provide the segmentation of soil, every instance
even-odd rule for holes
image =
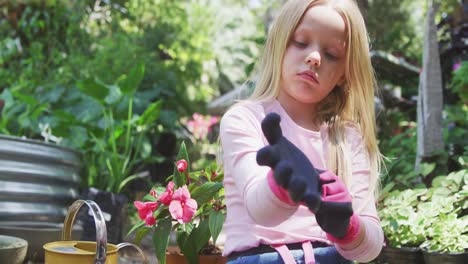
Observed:
[[[201,250],[200,255],[221,255],[222,253],[222,249],[211,244]]]

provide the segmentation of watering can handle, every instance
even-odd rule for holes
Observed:
[[[127,247],[131,247],[138,251],[138,252],[143,258],[143,262],[144,264],[148,264],[149,263],[147,258],[143,251],[137,246],[133,244],[127,242],[123,242],[118,244],[117,247],[120,251],[121,248]]]
[[[90,200],[76,200],[69,208],[64,223],[64,227],[62,233],[62,240],[67,241],[71,240],[72,227],[74,223],[77,213],[83,204],[86,204],[89,208],[93,216],[95,222],[96,234],[96,255],[94,263],[97,264],[104,264],[106,260],[107,248],[107,233],[105,220],[102,212],[99,207],[94,201]]]

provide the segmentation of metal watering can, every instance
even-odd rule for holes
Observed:
[[[118,264],[118,252],[121,248],[128,247],[134,248],[143,257],[143,263],[148,264],[147,258],[141,249],[135,245],[130,243],[122,243],[115,245],[107,243],[107,235],[106,226],[103,214],[99,207],[94,201],[88,200],[77,200],[70,206],[64,222],[64,227],[62,231],[62,241],[46,243],[43,247],[45,251],[45,264],[93,264]],[[86,241],[71,241],[71,235],[72,227],[77,213],[83,204],[87,205],[94,218],[96,230],[96,242]]]

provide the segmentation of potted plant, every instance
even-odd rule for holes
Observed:
[[[446,176],[442,176],[435,178],[428,194],[432,197],[426,202],[418,205],[418,212],[424,216],[425,241],[420,246],[423,252],[425,263],[429,264],[438,263],[465,263],[468,258],[468,216],[466,213],[468,206],[468,170],[464,169],[456,172],[453,172]]]
[[[421,202],[423,195],[428,192],[426,188],[410,189],[402,191],[394,190],[388,194],[379,207],[379,214],[386,241],[386,245],[379,256],[379,260],[388,263],[424,263],[422,254],[419,248],[420,244],[424,242],[424,229],[421,224],[422,218],[417,212],[417,204]]]
[[[456,258],[465,259],[468,245],[468,220],[466,213],[468,206],[468,175],[467,170],[463,169],[445,176],[439,176],[433,179],[430,188],[409,189],[404,191],[395,190],[388,195],[379,209],[379,213],[387,244],[382,251],[380,259],[389,263],[457,263]],[[456,260],[447,260],[451,256]]]
[[[151,233],[153,237],[154,247],[157,258],[161,264],[169,263],[181,263],[185,259],[186,263],[209,263],[207,257],[200,256],[210,244],[212,249],[220,233],[225,219],[225,210],[223,182],[223,174],[215,162],[201,171],[191,171],[189,158],[185,144],[181,143],[173,173],[168,179],[170,180],[165,187],[156,185],[142,201],[134,201],[140,220],[132,228],[129,233],[135,232],[136,243],[140,242],[143,237]],[[177,252],[167,251],[171,233],[176,235]],[[226,258],[217,255],[210,257],[215,259],[213,263],[226,263]]]

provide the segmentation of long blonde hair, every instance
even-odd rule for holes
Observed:
[[[374,197],[378,197],[378,181],[382,156],[379,152],[376,137],[374,106],[374,89],[376,83],[369,53],[369,41],[364,21],[358,7],[354,1],[348,0],[289,0],[283,6],[271,28],[258,67],[259,78],[253,93],[247,100],[252,101],[268,101],[277,97],[280,89],[281,67],[285,51],[294,31],[309,8],[316,5],[328,5],[335,9],[344,19],[347,30],[347,48],[345,72],[346,82],[342,85],[336,86],[328,96],[320,103],[317,115],[317,121],[328,124],[330,144],[327,162],[328,168],[336,173],[349,186],[352,174],[350,161],[352,157],[347,157],[345,131],[346,125],[351,123],[361,132],[369,155],[371,175],[369,190],[374,193]]]

